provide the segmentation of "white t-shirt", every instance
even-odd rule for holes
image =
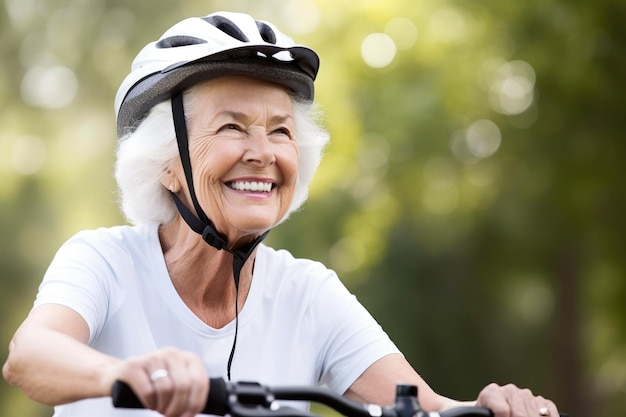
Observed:
[[[232,381],[247,380],[269,385],[327,385],[331,390],[342,393],[375,361],[398,350],[374,319],[345,287],[334,272],[317,262],[295,258],[285,250],[276,251],[262,244],[258,248],[251,287],[246,301],[240,311],[236,350],[231,370]],[[148,353],[162,347],[171,346],[194,352],[203,358],[209,377],[225,377],[227,364],[234,337],[235,321],[219,329],[207,326],[184,304],[172,284],[165,264],[156,226],[124,226],[80,232],[65,243],[59,250],[44,277],[34,306],[55,302],[70,307],[84,318],[90,329],[89,345],[102,352],[121,358]],[[150,411],[112,409],[110,398],[84,400],[56,408],[55,416],[106,417],[138,417],[159,415]]]

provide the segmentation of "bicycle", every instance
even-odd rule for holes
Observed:
[[[346,398],[324,388],[308,386],[282,386],[270,387],[254,382],[228,382],[221,378],[211,378],[209,394],[203,413],[223,416],[228,415],[232,417],[320,417],[315,414],[291,407],[279,405],[275,400],[304,401],[324,405],[346,417],[492,417],[493,413],[489,409],[478,407],[461,407],[441,412],[427,412],[420,407],[417,395],[417,387],[413,385],[397,384],[396,389],[396,397],[394,405],[385,407],[373,404],[363,404]],[[114,406],[118,408],[143,408],[142,404],[127,384],[117,380],[112,389],[112,398]],[[560,417],[570,417],[566,414],[560,413]]]

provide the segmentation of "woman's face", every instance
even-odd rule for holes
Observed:
[[[245,77],[221,77],[195,86],[188,95],[185,106],[191,163],[196,194],[201,206],[218,231],[226,236],[231,244],[244,242],[266,231],[279,222],[287,212],[293,197],[298,168],[298,152],[295,140],[295,123],[291,99],[286,90],[274,84]],[[190,209],[188,193],[181,164],[177,162],[171,171],[179,185],[178,194],[184,193],[184,198]],[[171,179],[164,179],[164,185],[171,184]]]

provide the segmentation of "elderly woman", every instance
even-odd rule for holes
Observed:
[[[305,201],[309,184],[329,135],[317,124],[313,103],[313,84],[320,61],[313,50],[295,44],[272,25],[243,14],[217,13],[180,22],[140,52],[116,97],[119,143],[116,176],[121,191],[123,212],[134,225],[80,232],[61,247],[46,273],[32,311],[15,334],[3,372],[6,379],[36,401],[55,406],[55,416],[194,416],[202,410],[209,389],[208,376],[275,384],[324,385],[348,397],[373,403],[392,403],[396,382],[417,384],[422,407],[431,410],[443,410],[463,404],[435,393],[407,362],[373,318],[343,286],[335,273],[316,262],[293,258],[287,251],[275,251],[261,243],[265,235]],[[492,384],[482,390],[474,404],[491,408],[498,417],[558,415],[554,403],[512,385],[502,387]],[[110,387],[118,378],[132,387],[148,410],[130,411],[111,408]]]

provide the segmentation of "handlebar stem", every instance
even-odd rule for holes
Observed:
[[[236,399],[242,404],[251,405],[256,405],[268,408],[275,399],[274,396],[268,388],[258,383],[242,381],[235,384],[229,384],[230,391],[229,394],[234,394]]]
[[[397,417],[422,417],[427,415],[421,408],[417,399],[418,389],[416,385],[398,384],[396,388],[396,396],[394,409],[397,413]]]

